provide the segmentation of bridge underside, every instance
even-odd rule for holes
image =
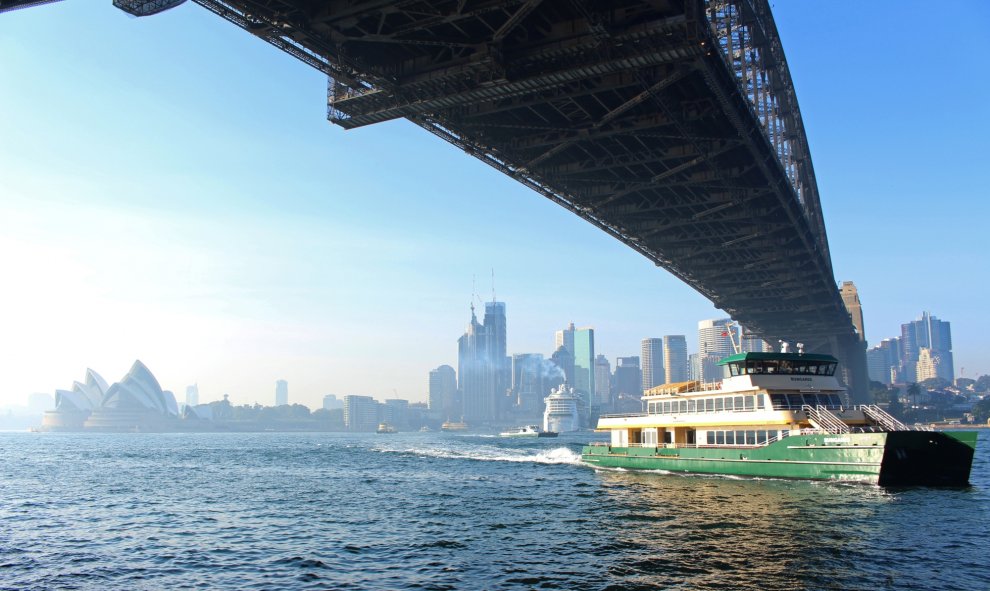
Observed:
[[[577,0],[561,1],[519,0],[193,0],[329,75],[328,118],[346,130],[402,117],[416,123],[600,227],[693,287],[749,330],[771,342],[781,339],[804,342],[809,350],[832,351],[865,377],[865,360],[834,282],[814,174],[794,91],[766,0]],[[152,14],[182,0],[115,0],[115,4],[135,14]]]

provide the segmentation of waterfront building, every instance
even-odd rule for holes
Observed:
[[[889,385],[897,381],[900,364],[900,338],[883,339],[880,344],[870,348],[867,352],[867,362],[869,379],[878,382]]]
[[[429,372],[428,397],[428,405],[430,410],[439,413],[444,421],[453,420],[460,420],[463,411],[458,404],[456,373],[452,366],[442,365]]]
[[[853,325],[861,342],[866,342],[862,308],[857,289],[852,281],[843,281],[840,290],[840,295],[845,307],[849,314]]]
[[[663,364],[663,338],[644,338],[641,342],[641,349],[642,389],[646,390],[664,383],[666,377]]]
[[[286,380],[276,380],[275,399],[275,406],[283,406],[288,405],[288,389]]]
[[[688,370],[688,357],[686,339],[685,335],[667,335],[663,337],[663,364],[665,372],[665,383],[675,383],[687,381],[689,379]]]
[[[593,406],[602,407],[608,407],[611,403],[611,367],[607,358],[603,354],[598,354],[595,358],[594,370],[595,392],[595,397],[592,402]]]
[[[386,399],[382,407],[382,420],[392,426],[399,429],[403,429],[408,427],[409,401],[402,399]]]
[[[322,408],[326,410],[337,410],[343,408],[343,401],[338,399],[335,394],[328,394],[323,397]]]
[[[354,432],[367,432],[376,430],[380,420],[379,403],[369,396],[348,395],[344,397],[344,423],[346,430]]]
[[[194,384],[186,387],[185,398],[185,405],[190,407],[194,407],[199,405],[199,395],[198,384]]]

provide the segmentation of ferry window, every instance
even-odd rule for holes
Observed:
[[[743,410],[744,408],[744,397],[742,396],[736,396],[734,399],[734,404],[735,410]]]
[[[767,430],[761,430],[757,432],[757,444],[761,445],[766,444],[767,440]]]
[[[706,413],[707,412],[712,412],[715,410],[714,403],[715,403],[714,399],[710,398],[709,398],[705,400]]]
[[[731,376],[735,376],[739,375],[739,367],[735,364],[729,364],[728,368],[729,368],[730,377]]]
[[[831,401],[832,405],[838,407],[842,405],[842,404],[841,400],[839,396],[835,394],[830,394],[829,397]]]
[[[757,439],[756,431],[752,430],[746,431],[746,443],[749,445],[756,445]]]
[[[723,410],[723,398],[719,397],[714,399],[714,409],[717,413],[718,412]]]
[[[692,413],[696,411],[696,401],[694,400],[689,400],[688,403],[688,413]]]
[[[735,443],[735,432],[733,431],[726,431],[725,434],[725,443],[728,445],[734,445]]]
[[[754,410],[754,397],[752,396],[746,396],[744,397],[745,405],[745,410],[749,410],[750,411]]]
[[[789,407],[792,409],[798,409],[802,406],[803,402],[803,397],[799,394],[787,394]]]
[[[670,412],[670,401],[666,401],[661,404],[663,404],[663,408],[662,413],[665,414],[669,414]]]
[[[787,401],[785,396],[781,394],[771,394],[771,400],[772,404],[775,409],[783,409],[787,407]]]
[[[830,376],[834,375],[836,367],[836,364],[832,363],[828,363],[827,366],[826,371],[826,375]]]
[[[735,438],[736,445],[744,445],[746,440],[745,437],[745,431],[740,430],[735,432],[736,433]]]
[[[765,408],[765,401],[764,394],[758,394],[756,397],[756,407],[757,409],[761,409]]]
[[[708,431],[707,434],[707,444],[710,445],[714,445],[715,443],[715,432],[713,431]]]
[[[765,373],[766,373],[770,374],[777,373],[777,363],[767,362],[764,367],[765,369]]]
[[[725,438],[725,432],[723,431],[717,431],[716,433],[715,431],[716,439],[716,444],[718,445],[722,445],[726,443]]]

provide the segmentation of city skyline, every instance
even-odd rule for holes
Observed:
[[[108,4],[61,3],[3,15],[0,74],[15,83],[0,86],[0,108],[19,117],[0,120],[0,247],[5,253],[0,269],[13,285],[0,296],[0,323],[8,336],[0,351],[11,373],[0,406],[21,405],[32,392],[53,392],[94,366],[118,376],[138,357],[155,367],[165,387],[177,392],[197,382],[203,403],[229,394],[236,403],[270,402],[272,381],[283,378],[292,384],[292,398],[315,409],[327,392],[426,400],[428,370],[441,364],[456,365],[456,347],[449,338],[462,330],[473,277],[496,269],[499,298],[513,304],[508,352],[549,352],[550,334],[572,320],[595,327],[595,351],[613,359],[637,354],[642,337],[693,333],[697,320],[723,316],[706,300],[620,243],[558,207],[403,121],[346,133],[325,122],[325,77],[191,4],[150,19],[128,19]],[[961,22],[918,9],[895,27],[878,7],[866,6],[860,19],[840,19],[835,7],[776,2],[775,15],[800,101],[822,195],[836,281],[855,281],[871,348],[925,309],[952,322],[955,375],[990,374],[989,321],[975,294],[983,290],[979,269],[987,267],[979,229],[966,224],[989,213],[976,175],[987,121],[965,115],[983,109],[989,83],[975,76],[979,17]],[[922,23],[940,37],[936,49],[909,63],[883,40]],[[918,85],[912,71],[933,67],[944,73],[939,89]],[[888,246],[923,221],[929,231],[911,248]],[[849,67],[863,51],[873,56],[869,68]],[[383,343],[416,354],[387,356]],[[988,7],[975,3],[968,13],[987,14]],[[953,96],[953,108],[935,108]]]

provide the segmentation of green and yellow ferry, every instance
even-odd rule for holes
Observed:
[[[783,478],[854,481],[887,486],[962,486],[967,485],[978,435],[973,431],[935,431],[927,427],[909,427],[876,405],[848,405],[845,400],[845,391],[835,376],[838,361],[832,356],[799,352],[739,353],[718,362],[727,368],[727,377],[720,383],[683,382],[659,386],[643,393],[646,412],[601,416],[596,430],[611,432],[610,442],[584,446],[582,460],[595,466],[630,469]]]

